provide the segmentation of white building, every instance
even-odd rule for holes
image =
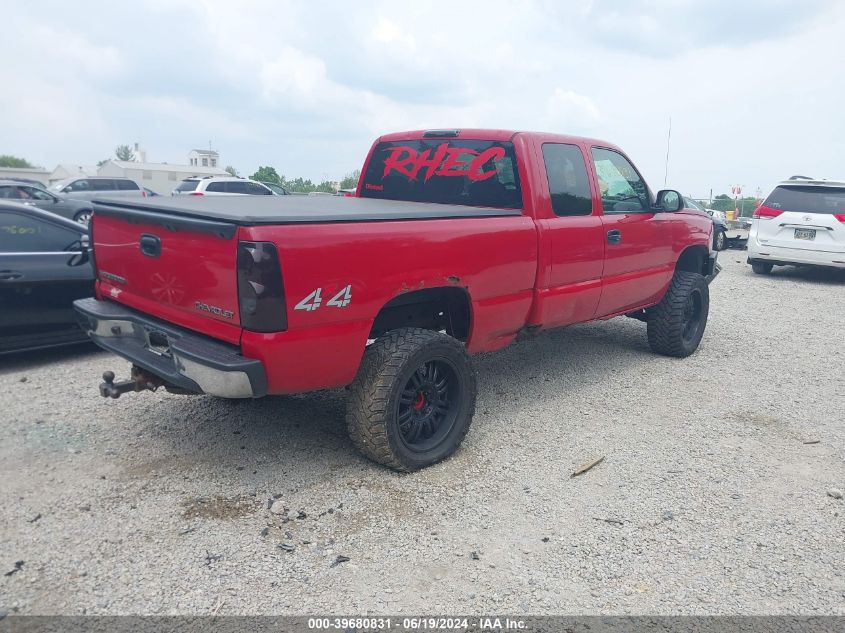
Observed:
[[[135,181],[141,186],[163,195],[169,195],[179,184],[182,180],[194,176],[228,176],[229,174],[219,167],[168,164],[164,163],[151,163],[128,161],[110,160],[102,165],[96,174],[100,176],[126,177]]]
[[[96,176],[98,172],[98,166],[80,165],[66,163],[62,164],[58,164],[49,176],[49,185],[67,178],[81,176]]]
[[[22,179],[37,181],[46,186],[48,184],[49,172],[41,168],[26,168],[0,167],[0,179],[5,179],[9,178]]]
[[[192,149],[188,156],[190,166],[203,167],[221,167],[219,153],[213,150]]]

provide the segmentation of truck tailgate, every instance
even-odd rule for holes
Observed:
[[[106,205],[96,205],[92,225],[92,235],[99,288],[102,297],[132,307],[159,318],[191,329],[200,330],[217,338],[235,344],[239,342],[241,331],[239,318],[236,264],[237,250],[237,227],[223,222],[170,216],[166,214],[110,208]]]

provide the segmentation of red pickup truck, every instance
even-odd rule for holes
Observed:
[[[100,200],[94,206],[92,232],[98,297],[75,302],[83,326],[96,343],[132,362],[131,379],[120,383],[107,371],[99,390],[104,397],[162,387],[174,392],[242,398],[349,386],[347,425],[354,444],[368,457],[398,470],[415,470],[454,453],[468,430],[476,403],[476,377],[468,354],[504,348],[522,334],[625,314],[646,321],[649,344],[658,353],[684,358],[696,350],[704,332],[709,308],[708,284],[719,270],[712,245],[712,220],[703,213],[684,209],[682,195],[670,189],[653,194],[636,168],[620,149],[604,141],[552,134],[473,129],[414,131],[383,136],[375,142],[366,160],[355,197],[192,197]]]

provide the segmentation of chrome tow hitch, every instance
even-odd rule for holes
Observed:
[[[99,388],[100,396],[115,399],[124,393],[131,392],[139,392],[147,390],[155,391],[160,387],[165,385],[165,381],[158,377],[149,373],[137,366],[133,364],[130,374],[130,379],[125,381],[115,382],[115,374],[111,371],[104,372],[102,376],[104,382],[100,383]]]

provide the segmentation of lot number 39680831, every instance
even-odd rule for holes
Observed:
[[[314,311],[321,307],[323,302],[322,295],[322,288],[317,288],[296,304],[294,310]],[[351,303],[352,297],[352,292],[351,285],[347,285],[338,292],[326,302],[326,306],[341,308],[345,308]]]

